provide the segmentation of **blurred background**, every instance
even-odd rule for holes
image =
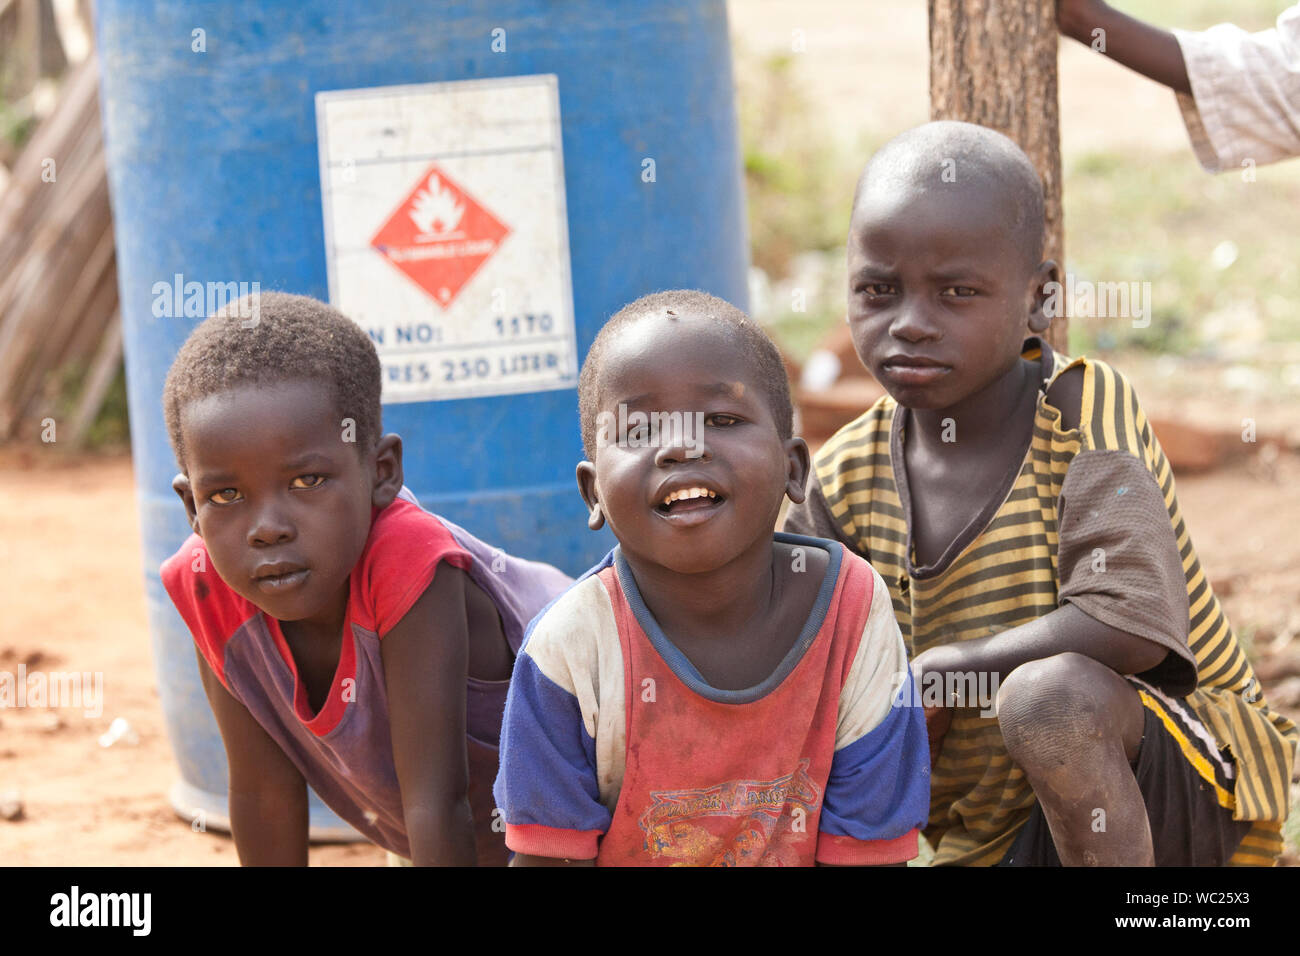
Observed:
[[[103,716],[88,720],[77,710],[0,710],[0,843],[5,863],[235,863],[233,843],[178,821],[162,798],[173,772],[149,660],[109,206],[102,154],[89,4],[80,0],[0,0],[0,607],[0,670],[37,667],[106,673]],[[1128,319],[1072,317],[1068,351],[1104,358],[1131,378],[1175,467],[1183,510],[1203,563],[1275,706],[1300,719],[1300,539],[1300,506],[1291,490],[1300,478],[1300,245],[1294,212],[1300,208],[1300,160],[1257,169],[1252,183],[1233,172],[1211,177],[1196,163],[1172,93],[1062,37],[1059,64],[1066,269],[1080,279],[1151,283],[1151,323],[1139,330]],[[880,393],[846,348],[844,243],[855,176],[872,150],[899,131],[929,119],[926,5],[916,0],[732,0],[728,2],[749,220],[751,308],[786,353],[805,432],[815,443],[861,411]],[[1285,4],[1271,0],[1123,0],[1113,6],[1159,25],[1198,29],[1227,20],[1250,30],[1270,27]],[[312,865],[377,862],[380,852],[364,845],[313,850]],[[43,159],[80,171],[76,188],[45,189]],[[1287,862],[1296,863],[1300,829],[1292,815]],[[46,418],[59,422],[58,442],[41,441]],[[101,746],[114,717],[130,729]],[[1241,440],[1248,419],[1258,440]]]

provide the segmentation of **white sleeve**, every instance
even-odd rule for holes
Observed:
[[[1177,99],[1196,157],[1207,171],[1218,172],[1250,164],[1263,165],[1300,154],[1300,3],[1282,12],[1274,28],[1252,34],[1227,22],[1199,32],[1172,30],[1182,51],[1193,96],[1177,93]]]

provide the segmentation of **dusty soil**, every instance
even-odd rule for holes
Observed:
[[[15,823],[0,819],[0,861],[12,865],[237,865],[233,843],[222,834],[197,832],[173,814],[165,797],[176,773],[156,690],[145,608],[141,550],[132,467],[129,457],[64,460],[9,448],[0,452],[0,603],[6,619],[0,633],[0,671],[16,673],[21,662],[30,670],[103,673],[103,713],[89,718],[82,708],[0,709],[0,791],[19,790],[25,817]],[[310,862],[321,865],[384,864],[383,851],[367,845],[313,847]],[[118,716],[127,719],[140,742],[101,747],[98,739]]]

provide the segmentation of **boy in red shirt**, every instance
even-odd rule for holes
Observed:
[[[534,621],[515,668],[502,731],[502,765],[494,791],[506,821],[506,841],[520,864],[708,865],[898,864],[913,857],[928,804],[928,750],[922,711],[914,706],[907,659],[885,586],[871,566],[834,541],[772,533],[784,496],[800,501],[809,467],[808,447],[791,433],[791,402],[782,362],[770,340],[734,306],[700,292],[668,292],[646,297],[624,308],[601,330],[583,366],[578,393],[587,458],[578,465],[578,481],[594,529],[608,522],[620,545]]]
[[[493,818],[490,785],[496,771],[500,721],[512,662],[529,619],[570,581],[551,566],[511,558],[419,507],[403,486],[401,438],[381,433],[380,362],[366,333],[339,312],[311,298],[276,293],[260,295],[257,324],[247,326],[245,303],[236,303],[201,324],[182,347],[163,390],[166,420],[181,472],[173,482],[195,532],[162,567],[162,582],[195,638],[201,676],[225,743],[230,769],[230,818],[241,864],[307,864],[307,784],[335,811],[374,843],[417,864],[505,863],[506,852]]]

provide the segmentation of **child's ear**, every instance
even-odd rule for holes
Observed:
[[[173,489],[181,499],[186,509],[188,522],[193,532],[201,535],[197,520],[196,505],[190,482],[187,476],[183,473],[179,473],[174,478],[172,482]]]
[[[1064,293],[1061,288],[1059,267],[1054,260],[1046,260],[1038,266],[1031,281],[1031,301],[1028,319],[1029,330],[1035,334],[1041,334],[1047,331],[1053,319],[1065,313]]]
[[[399,434],[389,433],[380,438],[373,452],[373,465],[372,506],[382,510],[392,503],[399,493],[404,483],[404,474],[402,458],[402,444]]]
[[[577,465],[576,476],[580,494],[589,510],[588,527],[594,531],[599,530],[604,525],[605,521],[596,486],[596,469],[592,462],[584,460]]]
[[[802,438],[794,437],[783,443],[787,459],[787,475],[786,496],[797,505],[806,499],[806,486],[811,467],[810,449]]]

